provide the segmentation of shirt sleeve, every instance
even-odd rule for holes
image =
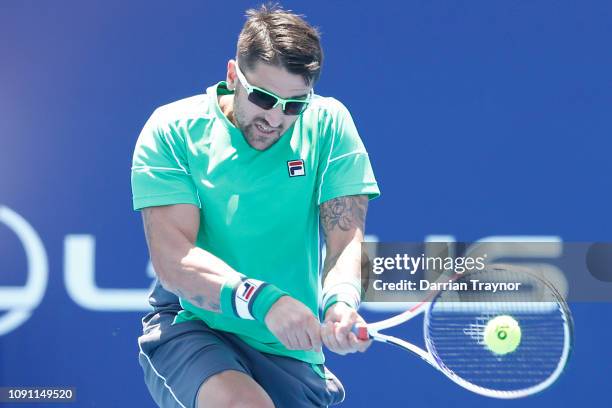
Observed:
[[[331,113],[331,117],[326,127],[325,135],[326,143],[321,155],[318,173],[318,185],[319,189],[318,198],[319,205],[333,198],[351,195],[368,195],[371,200],[378,197],[380,193],[368,155],[351,116],[346,107],[337,101],[333,100],[334,109]]]
[[[131,179],[133,202],[133,209],[138,210],[146,207],[176,204],[192,204],[201,207],[196,187],[191,176],[187,158],[185,138],[169,123],[165,123],[160,117],[159,111],[155,111],[145,125],[139,136],[134,152],[131,173]]]

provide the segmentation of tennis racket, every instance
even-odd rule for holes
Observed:
[[[526,268],[513,266],[491,265],[482,271],[451,277],[453,282],[470,284],[472,279],[481,282],[521,282],[524,289],[518,296],[506,293],[442,291],[430,292],[426,300],[397,316],[361,327],[354,327],[353,332],[362,340],[368,339],[393,345],[414,353],[459,385],[473,392],[490,397],[507,399],[523,397],[542,391],[554,383],[564,370],[571,351],[573,338],[573,324],[568,305],[552,285]],[[400,338],[379,332],[402,324],[424,312],[423,330],[425,350]],[[494,319],[501,316],[504,320],[509,316],[520,328],[520,342],[512,351],[500,353],[492,351],[489,345],[491,332],[503,346],[505,338],[512,334],[512,327],[490,327]]]

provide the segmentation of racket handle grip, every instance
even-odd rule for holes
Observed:
[[[359,340],[368,340],[370,337],[367,327],[365,326],[358,327],[357,325],[353,325],[352,331],[356,336]]]

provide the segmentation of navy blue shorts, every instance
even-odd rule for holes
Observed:
[[[196,407],[197,394],[200,387],[209,377],[226,370],[234,370],[245,373],[255,380],[268,394],[277,408],[324,407],[342,402],[344,398],[344,389],[339,380],[322,365],[313,365],[295,359],[260,352],[249,346],[233,334],[212,329],[201,321],[190,321],[171,325],[177,313],[173,310],[152,312],[143,319],[143,334],[139,339],[140,354],[139,360],[144,372],[145,382],[155,402],[161,407]]]

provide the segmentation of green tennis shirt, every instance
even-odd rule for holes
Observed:
[[[272,147],[264,151],[254,150],[246,141],[241,131],[232,124],[222,112],[218,104],[218,95],[231,93],[223,81],[207,89],[206,94],[194,96],[158,108],[146,123],[136,143],[131,176],[134,209],[183,203],[199,206],[201,218],[196,245],[220,258],[236,270],[248,277],[268,282],[302,302],[318,317],[320,248],[319,239],[319,204],[340,196],[366,194],[372,199],[380,194],[368,156],[348,110],[334,98],[314,96],[309,107]],[[311,363],[320,364],[324,362],[323,354],[311,351],[287,350],[261,321],[243,319],[201,309],[181,298],[183,310],[174,323],[200,318],[211,328],[234,333],[251,346],[263,352],[287,356]]]

